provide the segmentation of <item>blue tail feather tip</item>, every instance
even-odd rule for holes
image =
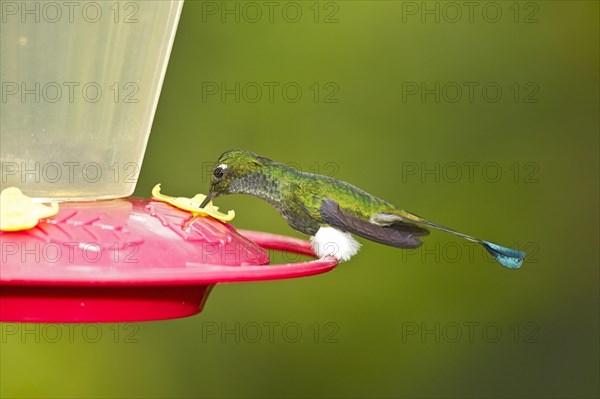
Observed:
[[[520,268],[526,255],[525,253],[520,251],[505,247],[500,246],[489,242],[482,242],[482,243],[490,255],[495,259],[503,266],[510,269],[516,269]]]

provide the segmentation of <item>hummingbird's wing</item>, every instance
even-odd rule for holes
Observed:
[[[421,227],[408,223],[403,222],[399,217],[397,222],[384,225],[378,224],[371,221],[358,218],[343,210],[336,201],[329,199],[324,199],[321,204],[320,211],[321,216],[324,222],[328,224],[342,229],[373,241],[392,246],[402,248],[416,248],[420,246],[422,242],[417,237],[429,234],[427,230]]]

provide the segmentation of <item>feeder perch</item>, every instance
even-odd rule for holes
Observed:
[[[337,265],[335,257],[271,266],[267,250],[287,251],[315,257],[310,244],[304,240],[253,231],[238,231],[229,223],[194,214],[159,200],[130,197],[135,188],[183,2],[171,0],[140,2],[135,24],[120,24],[108,17],[92,24],[85,20],[65,21],[51,24],[29,23],[19,18],[6,20],[0,40],[0,65],[3,81],[17,82],[15,89],[37,87],[35,82],[69,83],[71,87],[98,85],[104,94],[94,103],[81,98],[48,101],[40,91],[41,101],[33,101],[32,96],[6,93],[7,99],[0,103],[2,181],[1,188],[10,195],[10,207],[3,205],[0,238],[2,261],[0,265],[0,322],[108,322],[158,320],[190,316],[201,311],[212,288],[219,283],[273,280],[313,275],[329,271]],[[137,93],[136,102],[114,101],[115,90],[119,88]],[[98,2],[99,7],[110,7],[113,2]]]

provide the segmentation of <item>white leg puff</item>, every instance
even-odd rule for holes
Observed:
[[[327,256],[334,256],[340,261],[346,261],[348,260],[357,253],[360,247],[360,243],[354,239],[350,233],[341,231],[332,227],[321,227],[313,237],[311,237],[311,244],[316,254],[321,258]]]

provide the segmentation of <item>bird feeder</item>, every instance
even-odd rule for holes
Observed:
[[[11,2],[3,12],[0,65],[2,78],[1,125],[2,201],[1,210],[0,321],[25,322],[112,322],[169,319],[199,314],[214,284],[282,279],[313,275],[331,270],[338,264],[335,257],[271,266],[268,250],[287,251],[315,257],[308,241],[265,233],[237,230],[227,222],[199,215],[156,198],[147,199],[130,197],[135,188],[182,7],[182,0],[134,2],[92,2],[69,5],[69,13],[61,12],[59,3],[52,3],[52,11],[41,1],[32,12],[23,2]]]

